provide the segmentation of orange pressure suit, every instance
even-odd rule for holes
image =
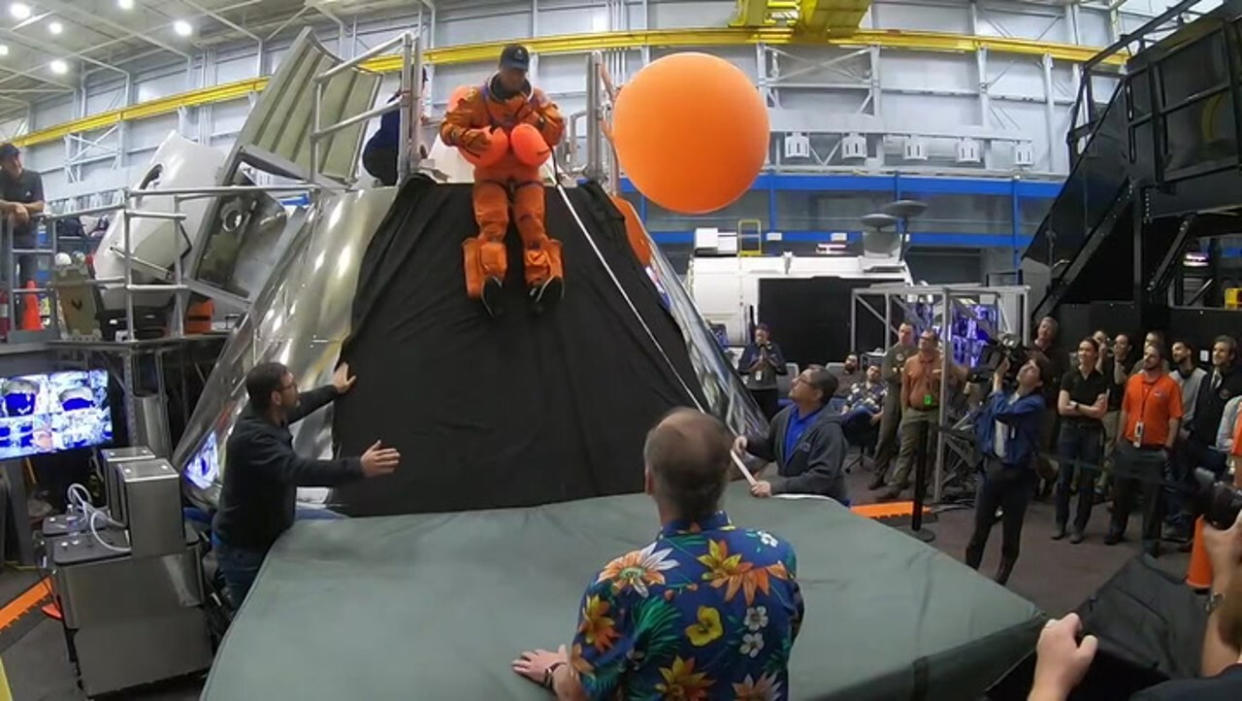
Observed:
[[[511,149],[496,165],[474,168],[473,204],[480,235],[463,242],[467,291],[472,299],[482,299],[485,284],[499,285],[505,277],[507,261],[504,239],[509,222],[510,201],[524,248],[525,281],[533,294],[549,281],[562,279],[561,242],[547,236],[545,228],[545,194],[539,167],[521,163]],[[459,147],[478,154],[486,150],[487,138],[480,136],[498,128],[508,133],[519,124],[528,123],[537,128],[550,148],[555,146],[563,136],[564,121],[556,105],[539,90],[526,85],[524,90],[507,98],[498,95],[499,81],[492,79],[480,87],[471,89],[445,117],[440,135],[446,145]]]

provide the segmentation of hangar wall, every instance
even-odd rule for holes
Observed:
[[[1056,50],[1060,45],[1104,46],[1164,8],[1157,0],[1130,0],[1113,9],[1104,3],[976,2],[965,0],[898,0],[875,2],[860,25],[864,28],[1021,39],[1047,52],[1009,53],[986,49],[951,53],[876,45],[858,48],[793,45],[707,46],[754,77],[773,112],[772,177],[729,208],[706,217],[687,217],[645,206],[648,227],[675,258],[695,226],[736,227],[739,219],[759,219],[767,229],[791,232],[781,244],[808,244],[860,228],[856,217],[901,194],[926,198],[932,207],[915,225],[919,248],[950,248],[980,260],[1005,260],[976,249],[1024,249],[1069,165],[1064,140],[1078,81],[1077,69]],[[415,2],[338,25],[312,12],[303,16],[332,50],[349,57],[409,28],[417,28],[429,45],[442,49],[487,37],[495,41],[580,33],[726,27],[737,4],[727,0],[438,0],[434,14]],[[164,136],[173,129],[202,143],[228,147],[245,118],[252,97],[199,106],[30,146],[27,165],[43,173],[48,191],[63,209],[107,203],[115,189],[131,182]],[[261,58],[253,41],[237,41],[239,34],[214,34],[188,63],[160,50],[121,65],[133,77],[127,82],[116,71],[82,65],[81,87],[70,96],[34,103],[23,117],[0,119],[0,136],[35,131],[116,108],[272,72],[302,21],[266,42]],[[585,62],[580,54],[536,56],[536,80],[571,113],[585,103]],[[457,63],[433,67],[428,112],[437,115],[454,86],[485,79],[490,63]],[[639,47],[614,52],[615,70],[622,78],[670,49]],[[867,136],[867,159],[843,159],[840,137],[855,130]],[[811,139],[811,158],[785,158],[783,139],[793,129]],[[900,186],[902,176],[930,177],[955,183],[921,192]],[[997,186],[993,178],[1049,182],[1048,192],[1019,194],[1016,186]],[[980,145],[979,162],[959,162],[956,149],[964,138]],[[914,137],[927,149],[926,160],[906,159],[903,148]],[[1030,150],[1034,162],[1021,166],[1015,159],[1022,147]]]

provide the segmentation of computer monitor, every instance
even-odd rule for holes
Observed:
[[[113,423],[108,391],[108,373],[104,370],[54,372],[49,374],[27,375],[0,379],[0,459],[12,459],[110,444],[113,438]]]

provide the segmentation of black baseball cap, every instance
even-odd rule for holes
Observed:
[[[499,63],[500,67],[505,68],[510,68],[523,71],[529,71],[530,57],[528,49],[524,46],[519,44],[512,44],[505,47],[502,51]]]
[[[0,160],[2,160],[14,157],[19,156],[20,152],[19,148],[10,142],[0,144]]]

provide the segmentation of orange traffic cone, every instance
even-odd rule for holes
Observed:
[[[42,330],[42,323],[39,308],[38,294],[32,292],[28,292],[23,295],[23,305],[19,329],[30,331]],[[25,287],[27,289],[35,289],[37,284],[32,280],[27,280]]]
[[[1203,543],[1203,536],[1205,521],[1202,516],[1196,519],[1192,551],[1186,579],[1187,585],[1196,590],[1206,590],[1210,588],[1212,579],[1212,568]]]

